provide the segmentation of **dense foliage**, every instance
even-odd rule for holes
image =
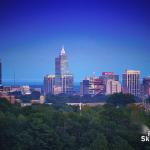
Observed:
[[[110,104],[115,105],[113,106],[119,107],[126,106],[126,105],[131,103],[135,103],[135,97],[134,96],[130,94],[116,93],[111,95],[110,95],[107,100],[107,103]]]
[[[107,98],[108,97],[102,94],[98,94],[94,96],[88,95],[81,96],[77,95],[72,95],[60,94],[56,95],[48,94],[46,96],[46,101],[49,103],[56,103],[54,104],[62,103],[60,104],[69,103],[77,103],[81,102],[83,103],[98,102],[105,102]]]
[[[46,96],[46,102],[51,103],[56,103],[54,104],[62,103],[60,104],[67,103],[77,103],[81,102],[84,103],[101,102],[106,102],[107,100],[107,103],[112,104],[115,106],[124,106],[130,103],[139,102],[140,102],[142,101],[138,98],[130,94],[116,93],[115,94],[109,95],[98,94],[93,96],[89,95],[80,96],[78,95],[72,95],[60,94],[56,95],[48,94]]]
[[[12,105],[4,99],[0,99],[0,150],[62,150],[128,150],[146,150],[150,149],[150,142],[141,143],[140,136],[144,134],[141,133],[141,127],[143,124],[150,127],[150,118],[148,113],[145,113],[143,109],[131,103],[128,107],[121,107],[117,108],[113,106],[108,104],[102,107],[97,107],[91,108],[84,106],[80,112],[79,108],[65,105],[61,106],[56,105],[52,106],[44,105],[34,105],[22,108],[16,105]]]

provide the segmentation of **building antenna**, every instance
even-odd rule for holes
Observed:
[[[60,55],[61,53],[61,55],[65,54],[64,45],[63,45],[61,49]]]
[[[95,79],[95,74],[97,73],[93,72],[93,76]]]

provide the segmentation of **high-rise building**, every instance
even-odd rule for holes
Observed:
[[[63,75],[61,76],[62,84],[62,93],[71,94],[73,93],[73,75],[71,74],[65,74],[67,75]]]
[[[100,77],[91,77],[84,79],[80,84],[80,91],[81,95],[92,95],[101,94],[105,94],[105,85],[103,81]]]
[[[55,58],[55,75],[46,76],[44,79],[44,87],[45,87],[44,89],[45,93],[59,94],[62,93],[68,94],[72,94],[73,90],[73,76],[70,72],[69,70],[68,59],[64,49],[64,47],[63,46],[58,57]]]
[[[114,81],[116,80],[109,79],[108,81],[107,79],[106,88],[106,94],[108,95],[116,93],[120,93],[121,91],[121,85],[119,81]]]
[[[144,95],[148,97],[150,96],[150,77],[147,77],[143,79],[143,85],[144,91]]]
[[[129,93],[134,95],[135,96],[139,97],[140,95],[140,88],[141,90],[140,85],[140,71],[136,70],[126,70],[124,74],[122,75],[123,83],[123,92],[125,93]]]
[[[64,49],[64,48],[63,46],[58,57],[56,58],[55,59],[55,87],[56,89],[60,89],[59,93],[60,91],[60,93],[71,94],[73,91],[73,76],[70,72],[69,70],[68,59],[66,53]]]
[[[47,94],[54,94],[55,78],[55,75],[46,75],[44,78],[44,92],[45,96]]]
[[[94,95],[94,84],[92,79],[91,78],[87,78],[83,80],[80,84],[80,89],[81,95]]]
[[[105,85],[105,92],[105,94],[108,94],[107,92],[109,91],[107,91],[108,89],[106,89],[107,88],[108,88],[108,84],[107,81],[109,80],[118,81],[119,83],[119,75],[114,74],[114,72],[102,72],[102,75],[100,77],[103,81]],[[109,95],[110,94],[111,94],[110,92]]]
[[[59,57],[56,57],[55,60],[55,75],[64,75],[69,74],[69,70],[68,59],[64,49],[64,48],[63,46],[60,52]]]
[[[86,79],[81,82],[80,83],[80,94],[83,95],[89,95],[90,91],[90,81],[87,79]]]
[[[102,78],[100,77],[96,77],[98,78],[94,78],[93,83],[94,81],[94,95],[99,94],[105,94],[105,91],[106,87]]]

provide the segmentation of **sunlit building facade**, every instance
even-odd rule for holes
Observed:
[[[61,76],[62,82],[62,93],[71,94],[73,93],[73,75],[71,74],[66,75],[68,74],[64,75]]]
[[[55,75],[46,76],[44,79],[44,88],[45,94],[49,93],[56,94],[62,94],[60,93],[68,94],[72,94],[73,92],[73,76],[70,72],[69,70],[68,59],[64,49],[64,47],[63,46],[58,57],[55,58]]]
[[[69,70],[68,59],[64,49],[64,48],[63,46],[60,52],[59,57],[56,57],[55,60],[55,75],[64,75],[69,74]]]
[[[45,96],[47,94],[54,94],[55,80],[55,75],[46,75],[44,78],[44,92]]]
[[[110,95],[116,93],[120,93],[121,91],[121,85],[119,81],[114,81],[116,80],[109,79],[108,81],[107,79],[106,88],[106,95]]]
[[[80,81],[80,94],[83,95],[94,95],[101,94],[105,94],[105,85],[103,80],[101,79],[103,78],[97,77],[87,77],[89,78],[85,78],[81,83]]]
[[[124,74],[122,76],[123,82],[122,80],[123,88],[123,92],[125,93],[129,93],[134,95],[135,96],[139,97],[140,95],[140,88],[141,90],[140,83],[140,71],[136,70],[126,70]]]
[[[59,57],[55,58],[55,87],[56,89],[60,89],[59,92],[62,93],[68,94],[72,94],[73,90],[73,76],[70,72],[69,70],[68,59],[66,53],[64,49],[64,48],[63,46],[60,52]]]

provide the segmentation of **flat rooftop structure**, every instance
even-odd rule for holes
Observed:
[[[86,106],[94,107],[97,106],[102,106],[106,104],[107,103],[101,102],[103,103],[66,103],[67,105],[76,106],[81,106],[79,105]]]

